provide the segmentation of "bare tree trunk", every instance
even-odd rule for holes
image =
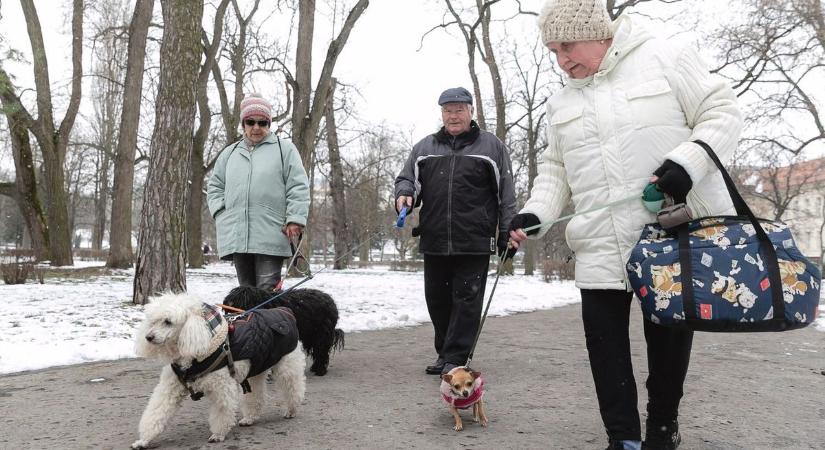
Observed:
[[[486,122],[486,116],[484,111],[483,98],[481,92],[480,82],[476,73],[475,62],[475,55],[477,43],[477,39],[473,29],[463,22],[460,16],[453,6],[451,0],[445,0],[446,6],[455,19],[456,23],[463,35],[465,42],[468,59],[468,72],[471,78],[473,85],[474,96],[476,100],[475,103],[476,119],[480,129],[487,131]]]
[[[531,110],[528,114],[527,134],[528,140],[528,185],[527,192],[531,192],[537,175],[537,156],[538,152],[536,126],[532,112]],[[534,275],[535,267],[537,244],[535,240],[527,240],[524,261],[524,275]]]
[[[69,139],[80,104],[82,83],[83,15],[83,0],[73,0],[72,28],[72,73],[71,92],[66,113],[58,129],[55,129],[48,66],[39,18],[32,0],[20,0],[25,19],[32,49],[34,79],[36,90],[38,117],[36,124],[31,130],[38,142],[43,156],[44,182],[48,205],[47,218],[49,233],[49,252],[52,265],[72,265],[71,232],[69,225],[67,199],[65,190],[63,164]]]
[[[314,26],[315,0],[299,1],[299,14],[298,41],[296,50],[295,79],[293,80],[294,102],[292,116],[292,131],[293,141],[299,150],[304,165],[309,173],[313,158],[314,146],[321,120],[324,114],[328,97],[331,93],[332,73],[338,57],[345,46],[352,29],[369,4],[369,0],[359,0],[350,11],[337,37],[329,44],[325,61],[313,97],[311,84],[312,52]]]
[[[37,189],[34,160],[30,142],[28,129],[20,115],[22,111],[17,105],[19,101],[10,89],[6,90],[3,86],[11,87],[6,73],[0,68],[0,97],[9,127],[13,157],[15,166],[15,188],[13,197],[17,204],[25,222],[32,246],[38,260],[44,260],[48,258],[48,231],[45,217]]]
[[[308,168],[308,164],[311,160],[312,149],[309,148],[310,143],[314,141],[314,136],[308,137],[309,116],[311,104],[312,80],[312,50],[314,35],[315,0],[299,1],[299,17],[298,32],[295,61],[294,100],[292,114],[292,130],[293,140],[300,152],[305,168]]]
[[[110,160],[108,151],[100,151],[99,155],[101,159],[96,186],[97,186],[94,209],[95,209],[94,223],[92,233],[92,248],[99,251],[102,247],[102,243],[106,227],[106,212],[109,195],[109,170]]]
[[[112,217],[110,231],[110,250],[106,266],[113,268],[130,268],[134,259],[131,244],[134,165],[137,142],[146,42],[149,24],[151,20],[154,0],[137,0],[130,26],[126,74],[122,110],[116,154],[112,198]]]
[[[112,118],[121,116],[122,112],[121,105],[123,97],[123,62],[126,58],[126,48],[116,31],[121,25],[125,16],[126,9],[120,0],[107,0],[98,2],[97,6],[101,12],[101,17],[96,25],[99,30],[93,52],[95,60],[92,98],[95,113],[92,128],[95,135],[93,145],[96,155],[94,222],[92,230],[92,249],[101,250],[107,225],[107,207],[111,198],[110,169],[117,144],[117,124]]]
[[[496,125],[495,134],[501,141],[505,141],[506,129],[506,121],[504,92],[501,79],[500,73],[490,38],[491,2],[486,3],[481,0],[476,0],[477,7],[479,11],[479,20],[481,21],[482,35],[482,41],[484,49],[483,60],[489,69],[494,95],[496,115]]]
[[[332,93],[328,98],[326,110],[326,133],[328,146],[330,166],[330,188],[333,204],[332,222],[334,241],[335,255],[333,269],[345,269],[349,263],[348,253],[349,247],[348,240],[349,232],[347,222],[347,209],[342,167],[337,135],[334,110],[334,91],[337,83],[334,77],[332,83]]]
[[[160,76],[156,109],[156,118],[151,147],[150,165],[145,189],[134,283],[134,304],[146,304],[148,297],[164,291],[181,292],[186,290],[185,266],[187,257],[185,204],[192,146],[191,128],[184,126],[194,121],[196,85],[201,52],[201,24],[204,2],[196,0],[178,0],[174,2],[162,2],[164,29],[160,55]]]
[[[220,46],[225,12],[230,0],[222,0],[216,11],[212,35],[211,45],[205,36],[202,38],[207,45],[205,52],[205,59],[200,71],[197,81],[197,102],[199,117],[199,126],[193,137],[193,144],[190,165],[191,180],[189,186],[187,206],[187,227],[189,266],[195,268],[202,268],[204,263],[204,256],[202,250],[202,228],[203,190],[205,170],[204,159],[205,146],[211,123],[211,112],[208,105],[207,85],[212,68],[215,63],[215,57]]]

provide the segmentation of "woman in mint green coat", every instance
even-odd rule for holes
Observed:
[[[290,241],[299,236],[306,224],[310,200],[308,179],[297,148],[289,141],[278,137],[270,131],[271,119],[271,104],[257,94],[250,94],[241,103],[241,117],[244,133],[243,139],[226,147],[219,156],[208,184],[207,198],[210,211],[216,222],[218,255],[223,259],[233,261],[240,285],[272,290],[279,284],[284,257],[291,257]]]

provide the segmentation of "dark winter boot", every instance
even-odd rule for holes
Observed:
[[[668,424],[662,425],[655,425],[648,421],[646,423],[646,438],[642,445],[643,450],[676,450],[681,442],[681,437],[678,430],[678,421],[674,420]]]

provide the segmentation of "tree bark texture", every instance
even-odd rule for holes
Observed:
[[[332,221],[335,255],[333,269],[346,269],[349,261],[348,253],[349,249],[349,234],[347,218],[347,210],[343,172],[336,128],[334,109],[334,92],[336,85],[336,79],[332,78],[332,92],[327,101],[326,112],[326,132],[330,165],[330,190],[333,204]]]
[[[196,83],[201,59],[201,26],[203,3],[197,0],[177,0],[173,2],[162,2],[164,29],[160,53],[160,73],[155,122],[150,151],[150,162],[144,196],[134,283],[134,304],[145,304],[149,297],[164,291],[181,292],[186,290],[186,199],[192,144],[191,126],[195,116]]]
[[[110,250],[107,261],[107,266],[113,268],[127,268],[133,265],[133,253],[131,243],[134,166],[140,116],[141,91],[143,79],[146,42],[154,4],[154,0],[137,0],[129,30],[129,40],[127,54],[127,64],[122,109],[116,154],[112,195],[112,216],[110,228]]]

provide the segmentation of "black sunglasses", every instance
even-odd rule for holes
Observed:
[[[256,124],[260,127],[262,128],[266,128],[270,126],[270,121],[266,120],[261,120],[245,119],[243,123],[247,126],[252,127]]]

